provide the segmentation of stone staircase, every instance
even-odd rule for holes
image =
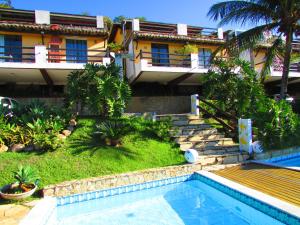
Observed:
[[[246,153],[240,153],[239,149],[239,145],[232,140],[232,138],[227,138],[224,134],[220,132],[210,124],[206,123],[203,119],[197,116],[190,114],[170,114],[166,115],[157,115],[157,119],[160,120],[170,118],[172,122],[173,128],[170,132],[176,143],[180,145],[180,149],[184,151],[191,148],[197,150],[199,155],[198,163],[204,165],[227,164],[231,164],[241,162],[245,160],[249,155]]]

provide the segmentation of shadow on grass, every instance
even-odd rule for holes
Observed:
[[[67,147],[71,150],[71,154],[75,155],[79,155],[84,152],[89,152],[91,157],[92,156],[99,152],[109,151],[113,154],[109,154],[116,158],[120,158],[122,154],[123,155],[129,158],[133,159],[135,158],[137,154],[131,151],[127,148],[122,146],[118,147],[106,146],[103,140],[102,141],[99,135],[95,134],[90,135],[88,134],[83,135],[85,136],[77,137],[73,137],[71,141],[69,143]]]

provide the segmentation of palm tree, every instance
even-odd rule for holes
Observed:
[[[212,19],[216,21],[220,19],[219,25],[225,25],[231,23],[237,23],[243,25],[248,23],[256,26],[242,33],[228,43],[226,47],[232,47],[241,51],[248,49],[251,49],[259,43],[264,37],[264,32],[271,32],[276,34],[277,38],[273,42],[267,53],[264,67],[265,75],[269,70],[275,56],[280,56],[283,52],[283,65],[281,89],[280,95],[282,99],[285,99],[287,92],[288,78],[291,59],[293,37],[300,32],[300,0],[232,0],[230,1],[226,1],[215,4],[209,10],[208,15]],[[282,41],[282,37],[285,37],[285,41]],[[280,51],[282,45],[284,51]]]

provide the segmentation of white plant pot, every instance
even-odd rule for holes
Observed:
[[[16,194],[12,194],[4,193],[2,192],[8,189],[13,185],[16,185],[14,184],[9,184],[11,185],[7,185],[1,188],[0,194],[1,198],[8,200],[18,200],[23,199],[29,197],[34,194],[35,190],[36,192],[37,187],[38,186],[34,185],[34,188],[31,190],[27,192]]]

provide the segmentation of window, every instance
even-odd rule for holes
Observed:
[[[199,66],[203,68],[207,68],[210,67],[211,63],[211,57],[212,53],[210,49],[209,49],[201,48],[203,49],[199,49],[199,55],[198,53],[199,59]]]
[[[74,63],[87,63],[87,41],[85,40],[81,40],[67,39],[66,42],[66,58],[67,62]]]
[[[168,45],[162,44],[152,44],[151,48],[152,56],[152,65],[157,66],[169,66],[169,54]]]
[[[0,57],[1,61],[8,62],[22,62],[22,36],[18,35],[1,35],[0,38]]]

